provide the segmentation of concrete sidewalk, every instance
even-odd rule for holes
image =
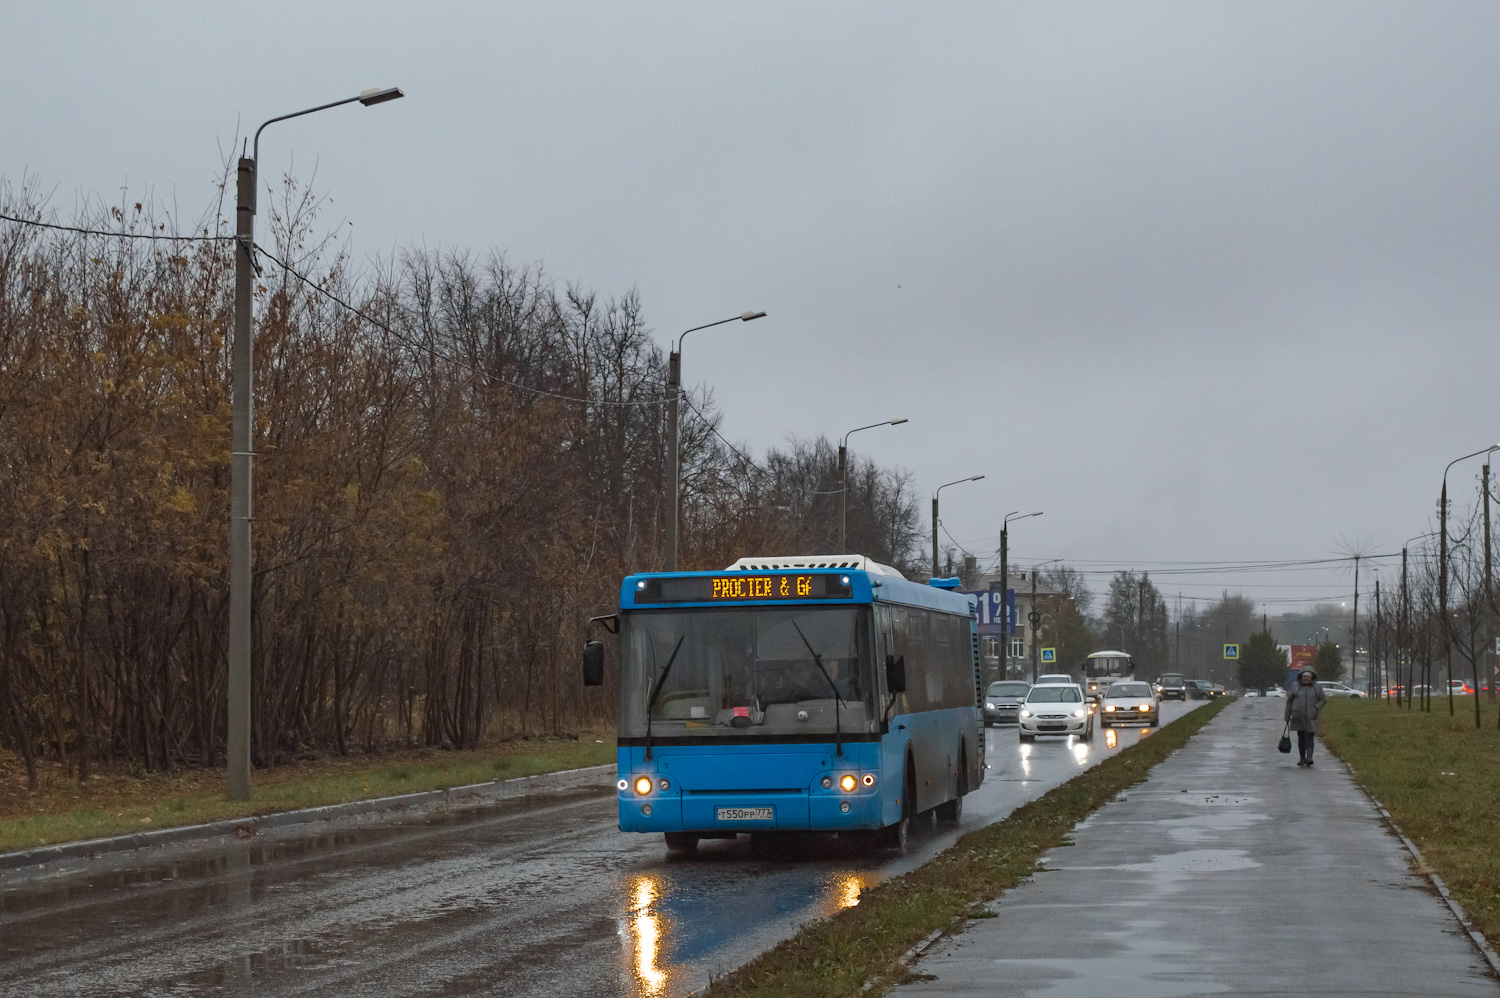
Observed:
[[[1498,996],[1500,989],[1482,956],[1426,880],[1410,872],[1409,855],[1342,764],[1319,746],[1316,766],[1304,770],[1274,748],[1281,731],[1281,701],[1248,699],[1232,705],[1189,743],[1153,770],[1148,780],[1106,806],[1075,830],[1074,844],[1047,854],[1044,872],[990,904],[999,917],[975,921],[965,933],[937,945],[911,969],[934,978],[897,988],[898,995],[1031,995],[1133,998],[1222,994],[1352,996]]]

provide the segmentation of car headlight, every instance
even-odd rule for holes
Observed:
[[[1020,716],[1023,717],[1029,718],[1033,716],[1032,712],[1031,712],[1022,708],[1019,712]]]
[[[1148,712],[1153,709],[1153,705],[1150,703],[1141,703],[1138,709],[1143,712]]]
[[[652,788],[652,781],[650,777],[646,776],[641,776],[635,782],[635,789],[638,794],[642,796],[648,795]]]
[[[1081,718],[1085,716],[1086,712],[1084,708],[1080,708],[1072,711],[1072,716],[1076,718]]]
[[[1115,712],[1118,708],[1112,704],[1107,704],[1104,708],[1105,712]]]
[[[991,710],[995,709],[995,704],[987,701],[984,705],[986,709],[991,709]]]

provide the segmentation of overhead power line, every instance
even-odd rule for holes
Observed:
[[[430,351],[448,362],[469,370],[491,381],[497,381],[522,391],[554,399],[582,404],[632,407],[663,404],[666,400],[662,398],[639,401],[610,400],[566,395],[537,388],[504,378],[487,371],[482,370],[459,358],[453,357],[418,341],[382,322],[313,281],[257,243],[254,248],[306,286],[348,311],[419,351]]]
[[[89,229],[80,227],[57,224],[0,213],[0,219],[30,226],[87,235],[94,235],[115,238],[179,242],[183,241],[204,242],[232,242],[236,237],[232,235],[190,235],[143,233]]]

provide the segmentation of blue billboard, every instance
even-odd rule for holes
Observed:
[[[1002,595],[1000,590],[982,590],[969,593],[977,600],[978,630],[979,635],[987,635],[1000,636],[1002,628]],[[1008,631],[1013,634],[1017,632],[1017,615],[1014,590],[1005,590],[1003,607],[1008,614]]]

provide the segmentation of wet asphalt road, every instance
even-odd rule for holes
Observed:
[[[746,839],[704,842],[697,857],[669,860],[660,838],[617,831],[614,786],[551,792],[438,815],[415,825],[388,825],[237,848],[206,857],[168,859],[136,870],[77,875],[0,892],[0,995],[527,995],[639,995],[663,998],[687,994],[790,934],[799,924],[856,903],[862,889],[921,864],[969,829],[987,824],[1144,735],[1140,728],[1099,731],[1092,743],[1048,738],[1022,747],[1012,727],[988,730],[987,781],[965,799],[965,815],[958,829],[920,825],[905,856],[869,852],[831,838],[791,840],[753,854]],[[1201,704],[1163,704],[1166,723]]]

